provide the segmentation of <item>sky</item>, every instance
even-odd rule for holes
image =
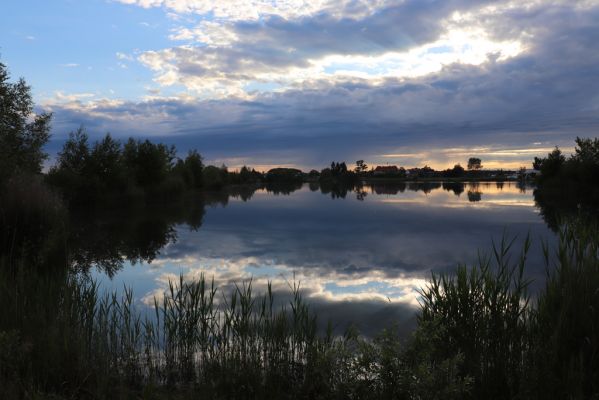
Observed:
[[[487,168],[517,168],[529,164],[534,156],[543,156],[556,146],[572,152],[574,137],[599,137],[599,0],[531,0],[527,1],[485,0],[297,0],[5,0],[0,18],[0,58],[15,78],[23,76],[32,87],[37,111],[54,113],[50,154],[59,150],[69,132],[83,125],[94,140],[109,132],[117,138],[138,137],[175,144],[181,153],[196,147],[209,163],[238,167],[248,165],[262,170],[277,166],[321,169],[333,160],[352,162],[362,158],[370,165],[430,166],[443,169],[477,155]]]

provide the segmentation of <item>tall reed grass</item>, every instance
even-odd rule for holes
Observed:
[[[528,283],[524,277],[531,240],[525,239],[520,256],[512,260],[514,241],[502,241],[488,256],[482,255],[474,266],[459,266],[454,274],[433,274],[427,286],[422,289],[418,326],[411,338],[403,341],[392,327],[373,339],[364,339],[353,329],[338,337],[330,327],[324,332],[318,329],[317,317],[302,297],[299,283],[291,286],[292,297],[287,305],[277,305],[270,284],[264,294],[256,295],[250,280],[226,294],[203,276],[198,281],[172,281],[161,299],[156,299],[149,314],[137,308],[132,291],[125,288],[121,295],[102,292],[96,283],[84,277],[68,274],[42,275],[24,268],[0,268],[0,391],[3,398],[37,398],[50,395],[66,398],[102,398],[313,399],[428,399],[594,398],[598,395],[599,303],[599,258],[597,229],[569,224],[562,229],[558,246],[552,250],[546,247],[548,278],[545,289],[533,300],[527,293]]]

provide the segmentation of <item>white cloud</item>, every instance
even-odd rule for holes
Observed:
[[[162,86],[180,85],[202,98],[220,98],[230,96],[246,98],[256,91],[283,90],[321,80],[333,82],[356,78],[375,81],[386,77],[413,78],[440,71],[445,66],[452,64],[479,65],[491,59],[501,62],[527,51],[527,36],[522,34],[509,38],[497,38],[493,29],[493,8],[478,8],[466,2],[448,2],[436,8],[417,2],[333,2],[273,1],[252,3],[251,13],[244,13],[244,7],[226,1],[215,4],[202,1],[125,1],[147,7],[162,6],[172,10],[204,14],[211,12],[223,14],[223,18],[203,19],[193,26],[183,25],[176,27],[169,36],[171,40],[188,42],[187,44],[165,49],[142,52],[138,59],[155,73],[155,82]],[[452,11],[459,6],[465,7],[465,12]],[[257,15],[263,15],[262,19],[256,23]]]
[[[363,0],[357,1],[303,0],[249,0],[245,1],[231,0],[221,0],[217,1],[207,0],[117,0],[123,3],[137,5],[145,8],[162,7],[179,14],[197,14],[201,15],[212,14],[215,18],[235,20],[255,20],[264,15],[276,15],[286,18],[295,18],[314,14],[320,11],[333,9],[342,10],[351,4],[354,10],[363,12],[372,11],[378,5],[385,2],[380,0],[370,1]]]
[[[119,52],[117,52],[116,55],[117,59],[121,60],[132,61],[133,61],[134,57],[130,55],[125,53]]]
[[[233,290],[236,284],[240,285],[251,280],[255,293],[265,293],[267,285],[270,281],[274,292],[290,293],[290,284],[300,284],[302,291],[311,301],[318,300],[329,302],[354,301],[389,301],[406,304],[414,307],[418,305],[418,289],[424,287],[427,281],[416,273],[413,277],[404,273],[392,279],[381,270],[369,269],[360,274],[341,274],[329,269],[319,269],[315,271],[311,269],[291,268],[283,264],[278,264],[253,257],[230,259],[186,256],[185,258],[172,258],[164,257],[152,263],[153,268],[162,268],[175,265],[184,271],[182,275],[184,282],[197,281],[203,275],[209,282],[213,279],[216,287],[226,292]],[[181,276],[171,272],[163,272],[156,277],[157,288],[145,294],[142,301],[149,306],[153,305],[155,297],[160,301],[170,282],[177,284]],[[266,273],[259,272],[266,267]],[[202,268],[194,267],[201,264]]]

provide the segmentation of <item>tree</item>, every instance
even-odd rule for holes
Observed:
[[[464,168],[459,164],[455,164],[452,170],[452,172],[453,176],[457,177],[461,177],[464,173]]]
[[[43,161],[47,159],[47,155],[43,150],[43,146],[48,142],[50,135],[50,128],[51,114],[47,113],[33,115],[33,109],[34,105],[31,94],[31,89],[22,78],[15,83],[9,83],[10,75],[5,65],[0,62],[0,184],[16,172],[40,173]]]
[[[190,150],[184,162],[184,164],[187,176],[188,177],[186,181],[189,187],[196,188],[201,187],[202,183],[202,172],[204,167],[202,158],[196,149]]]
[[[123,148],[123,160],[126,166],[133,175],[137,184],[145,188],[162,183],[173,168],[176,154],[176,150],[173,145],[170,147],[164,144],[155,144],[147,140],[141,141],[130,138]]]
[[[58,154],[58,168],[76,174],[83,174],[86,163],[88,161],[90,154],[90,150],[88,142],[88,136],[83,127],[80,127],[78,130],[69,134],[69,138],[65,143],[62,150]]]
[[[121,154],[121,147],[120,142],[112,138],[110,134],[106,134],[104,138],[100,141],[95,143],[89,157],[88,171],[86,171],[88,175],[88,179],[93,179],[97,180],[96,190],[114,189],[118,188],[122,185]]]
[[[364,160],[357,160],[356,163],[355,172],[357,173],[361,173],[367,171],[368,167]]]
[[[552,152],[548,154],[547,158],[543,159],[541,163],[541,169],[540,169],[543,179],[553,177],[559,174],[566,160],[560,149],[556,146]]]
[[[539,171],[541,170],[542,164],[544,159],[542,158],[534,157],[534,160],[532,164],[534,170]]]
[[[587,164],[592,164],[599,165],[599,139],[597,138],[592,139],[588,138],[581,138],[577,137],[575,141],[577,146],[575,148],[575,154],[573,155],[573,159],[579,162]]]
[[[471,157],[468,161],[467,169],[471,171],[473,170],[477,171],[481,169],[483,167],[481,163],[481,158]]]

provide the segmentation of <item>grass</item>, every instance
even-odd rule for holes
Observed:
[[[473,266],[459,266],[454,274],[433,274],[422,294],[417,328],[411,338],[403,341],[392,326],[373,339],[364,339],[352,328],[340,337],[317,329],[317,317],[302,297],[299,284],[292,285],[292,300],[286,305],[277,307],[270,285],[265,293],[255,294],[250,280],[227,295],[204,277],[192,282],[172,281],[162,299],[156,299],[151,315],[136,309],[132,292],[125,289],[121,295],[102,293],[94,281],[69,274],[44,274],[24,268],[0,268],[0,386],[4,398],[147,398],[183,398],[394,399],[427,399],[592,398],[599,393],[599,312],[599,261],[597,229],[570,224],[562,228],[558,248],[546,250],[548,277],[545,289],[533,300],[527,294],[528,282],[523,278],[531,240],[525,239],[522,254],[511,260],[513,241],[503,241]]]

